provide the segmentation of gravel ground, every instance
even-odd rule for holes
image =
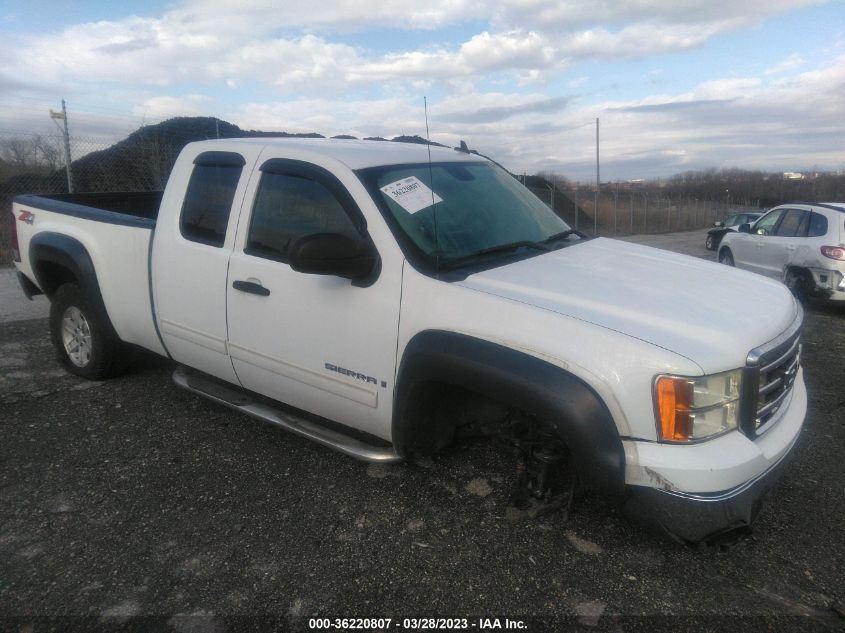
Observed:
[[[807,310],[804,359],[810,411],[793,461],[761,512],[754,535],[726,550],[680,546],[626,520],[609,500],[587,494],[577,500],[568,519],[559,513],[535,519],[508,506],[513,458],[491,443],[464,443],[422,464],[366,465],[203,400],[171,385],[169,362],[144,356],[128,376],[108,382],[87,382],[63,372],[54,361],[44,317],[8,321],[0,327],[0,614],[1,630],[104,629],[199,631],[308,629],[308,618],[393,617],[437,617],[469,618],[468,628],[483,629],[483,618],[522,619],[531,630],[840,630],[845,628],[845,513],[843,509],[845,378],[845,309],[815,304]],[[635,238],[639,241],[711,258],[699,233]],[[6,304],[2,314],[20,314]]]

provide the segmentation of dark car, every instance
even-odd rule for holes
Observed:
[[[714,223],[714,227],[708,231],[705,245],[708,250],[716,250],[725,234],[730,231],[736,231],[740,225],[747,223],[752,224],[764,214],[762,213],[738,213],[728,217],[723,221],[718,221]]]

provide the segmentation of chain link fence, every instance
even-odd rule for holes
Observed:
[[[146,140],[116,143],[81,137],[70,137],[70,151],[72,162],[70,182],[74,192],[129,192],[162,190],[179,150],[184,143],[176,143],[171,139],[154,136]],[[71,189],[64,159],[64,137],[0,131],[0,238],[0,265],[7,265],[12,261],[11,240],[12,223],[10,219],[13,198],[22,194],[66,193]]]
[[[702,229],[735,213],[760,211],[759,202],[750,200],[732,200],[727,197],[721,200],[668,193],[656,186],[640,185],[633,186],[629,183],[602,183],[598,197],[595,192],[595,186],[582,186],[571,184],[556,187],[546,181],[540,184],[537,177],[527,177],[525,181],[526,186],[539,198],[555,210],[570,226],[590,235],[615,236],[654,233],[662,233]]]

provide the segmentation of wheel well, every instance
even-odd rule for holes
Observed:
[[[110,320],[99,288],[97,276],[92,260],[84,245],[76,239],[66,235],[44,231],[34,236],[30,242],[29,255],[38,283],[49,299],[62,284],[70,282],[77,283],[85,296],[100,317],[107,334],[110,338],[119,339]]]
[[[803,267],[794,265],[790,265],[785,268],[784,274],[784,278],[785,280],[790,273],[795,273],[804,277],[812,282],[813,278],[812,273],[807,269]]]
[[[824,288],[817,286],[815,278],[810,270],[800,266],[790,265],[785,268],[783,276],[783,282],[788,285],[798,299],[802,301],[807,298],[811,297],[824,298],[830,294],[826,293]],[[799,284],[794,288],[790,286],[789,281],[790,274],[794,274]]]
[[[624,488],[624,451],[617,427],[605,404],[591,387],[569,372],[545,360],[506,346],[455,332],[427,330],[415,335],[406,346],[400,366],[394,400],[393,441],[400,455],[404,456],[424,448],[437,450],[451,439],[457,425],[472,421],[488,422],[498,416],[503,420],[516,413],[551,427],[563,443],[572,453],[575,464],[591,488],[614,494]]]
[[[73,272],[64,265],[48,261],[42,261],[35,264],[35,273],[45,295],[51,297],[59,287],[66,283],[79,283],[79,281]]]
[[[406,410],[409,433],[406,446],[409,455],[420,456],[433,454],[451,443],[457,429],[471,425],[476,426],[481,430],[492,430],[505,419],[507,415],[513,408],[468,388],[436,381],[426,381],[415,385],[413,392],[409,396],[409,405]]]

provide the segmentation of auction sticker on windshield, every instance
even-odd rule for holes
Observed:
[[[415,176],[412,176],[389,184],[379,189],[412,215],[439,202],[443,202],[441,198]]]

